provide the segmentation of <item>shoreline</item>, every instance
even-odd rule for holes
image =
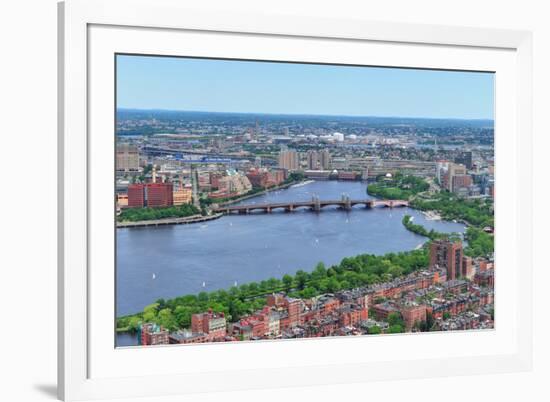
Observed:
[[[122,228],[130,228],[167,225],[186,224],[198,223],[221,218],[224,215],[221,213],[213,213],[215,214],[205,216],[201,215],[193,215],[188,217],[172,218],[168,218],[153,220],[146,220],[131,222],[116,222],[117,229]],[[306,180],[293,182],[278,186],[275,186],[253,194],[245,195],[235,199],[218,204],[220,206],[231,205],[238,202],[266,194],[270,192],[288,188],[296,184],[304,183]]]
[[[197,223],[204,222],[221,218],[224,215],[220,213],[205,216],[199,215],[194,215],[187,217],[168,218],[155,220],[149,220],[130,222],[116,222],[116,229],[123,228],[130,228],[141,227],[156,226]]]
[[[262,191],[252,194],[244,195],[234,199],[217,204],[217,205],[222,207],[234,204],[244,200],[253,198],[259,196],[264,195],[271,192],[283,189],[287,189],[293,185],[299,184],[307,180],[303,180],[299,181],[295,181],[281,185],[268,188]]]

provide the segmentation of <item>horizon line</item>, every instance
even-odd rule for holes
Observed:
[[[482,118],[452,117],[434,117],[402,116],[380,115],[351,115],[329,114],[292,113],[260,112],[239,112],[217,111],[194,110],[178,109],[148,108],[122,107],[116,107],[116,111],[122,110],[141,111],[178,112],[196,113],[229,114],[260,115],[285,116],[304,116],[327,117],[352,117],[375,118],[415,119],[432,120],[455,120],[478,121],[490,121],[494,123],[494,118],[490,118],[486,117]]]

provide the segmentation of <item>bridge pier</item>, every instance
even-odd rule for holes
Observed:
[[[349,196],[343,194],[342,197],[342,208],[347,211],[349,211],[352,209],[351,200]]]
[[[318,197],[313,197],[313,205],[312,207],[313,211],[318,212],[322,211],[321,210],[320,201]]]

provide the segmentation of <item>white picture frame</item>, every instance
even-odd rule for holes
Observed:
[[[530,370],[532,362],[531,305],[532,274],[531,81],[532,38],[530,32],[346,20],[326,20],[276,15],[214,14],[196,9],[188,9],[178,0],[69,0],[59,4],[59,260],[58,396],[65,400],[157,396],[186,393],[359,382],[379,380]],[[509,186],[500,188],[496,205],[497,245],[497,328],[487,332],[414,335],[272,342],[114,350],[113,341],[113,278],[112,199],[101,179],[112,173],[112,165],[103,161],[111,158],[112,137],[105,139],[96,133],[112,129],[113,80],[112,57],[117,52],[309,61],[493,71],[497,73],[495,135],[498,180],[505,177]],[[182,360],[192,363],[193,370],[177,367]],[[450,338],[457,348],[440,351]],[[292,361],[277,360],[286,353],[296,358]],[[211,363],[216,357],[221,361],[212,370]]]

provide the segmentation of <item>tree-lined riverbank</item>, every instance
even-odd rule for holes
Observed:
[[[263,281],[272,278],[282,279],[285,274],[294,275],[301,268],[306,271],[314,268],[318,261],[324,261],[327,266],[339,264],[345,257],[367,253],[380,256],[392,252],[396,253],[416,249],[423,239],[403,229],[401,221],[405,214],[413,215],[416,221],[439,232],[463,231],[463,225],[441,221],[429,221],[421,214],[407,208],[399,209],[378,208],[374,209],[356,208],[350,213],[328,206],[322,215],[298,210],[293,214],[275,213],[266,215],[226,216],[221,219],[194,225],[171,225],[139,229],[118,229],[117,234],[117,315],[121,316],[140,311],[147,305],[160,298],[173,298],[183,295],[227,289],[246,283]],[[266,194],[253,199],[256,203],[307,200],[317,194],[327,199],[338,199],[343,192],[354,198],[365,198],[366,184],[361,182],[316,181],[312,183]]]
[[[309,298],[326,293],[332,293],[340,290],[351,289],[388,281],[428,266],[428,254],[425,248],[398,253],[390,253],[380,256],[365,254],[345,258],[338,264],[327,267],[321,262],[310,273],[299,269],[294,275],[286,274],[280,278],[272,278],[259,282],[252,282],[224,290],[187,295],[167,300],[161,299],[146,307],[141,313],[117,319],[117,329],[121,331],[135,331],[141,321],[157,323],[170,330],[189,327],[192,314],[210,310],[224,312],[229,321],[236,321],[241,317],[260,309],[266,304],[266,295],[276,292],[285,291],[290,297]]]

